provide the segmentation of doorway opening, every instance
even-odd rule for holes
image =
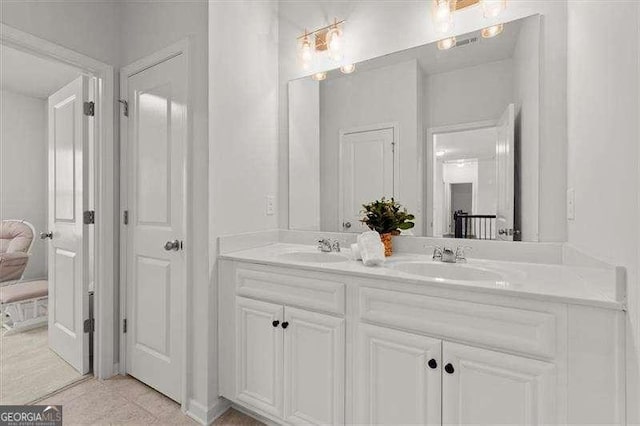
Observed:
[[[0,159],[0,317],[2,323],[0,354],[1,404],[25,404],[36,401],[92,373],[99,378],[110,377],[113,371],[113,335],[108,318],[113,316],[113,209],[113,184],[108,177],[113,174],[113,136],[112,101],[113,75],[111,67],[72,51],[0,23],[0,63],[2,74],[0,81],[1,120]]]

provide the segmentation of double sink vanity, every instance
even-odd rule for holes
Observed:
[[[464,263],[450,264],[432,260],[431,238],[396,238],[398,249],[381,267],[367,267],[351,258],[348,250],[323,254],[315,245],[317,233],[281,231],[258,236],[227,237],[220,241],[219,296],[220,394],[240,408],[279,424],[518,424],[620,423],[624,417],[624,273],[619,269],[585,257],[563,244],[476,242],[472,256]],[[439,240],[438,245],[455,247],[456,240]],[[351,235],[336,234],[347,246]]]

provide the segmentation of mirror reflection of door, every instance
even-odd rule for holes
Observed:
[[[363,204],[385,197],[389,199],[394,197],[394,127],[372,127],[368,129],[363,129],[356,131],[342,133],[340,137],[340,170],[339,195],[341,203],[339,227],[343,232],[353,232],[358,233],[368,230],[361,222]]]

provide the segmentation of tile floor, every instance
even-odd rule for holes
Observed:
[[[47,326],[12,334],[8,334],[2,329],[0,336],[0,404],[6,405],[17,404],[25,404],[81,379],[81,375],[49,348]]]
[[[128,376],[119,376],[103,381],[92,378],[73,385],[36,403],[40,404],[63,405],[63,424],[92,425],[96,424],[165,425],[196,425],[196,422],[181,412],[179,404],[140,382]],[[252,418],[234,410],[229,410],[214,423],[218,425],[258,426],[262,424]]]

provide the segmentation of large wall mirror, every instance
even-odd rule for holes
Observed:
[[[342,232],[361,232],[365,229],[359,221],[363,204],[383,197],[393,198],[416,216],[416,225],[410,233],[417,236],[532,241],[536,239],[538,222],[539,51],[541,17],[537,15],[504,24],[504,33],[492,38],[483,38],[479,32],[458,36],[456,47],[440,51],[436,42],[359,63],[350,75],[333,69],[322,82],[306,77],[289,82],[289,225],[291,229]]]

